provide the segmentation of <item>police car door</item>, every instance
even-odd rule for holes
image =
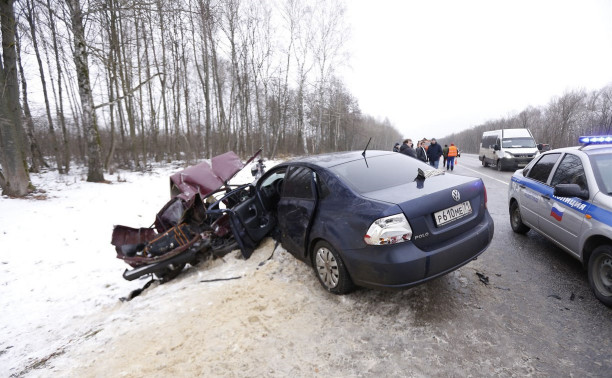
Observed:
[[[553,189],[546,184],[555,165],[561,154],[559,153],[554,153],[543,155],[534,165],[523,171],[527,178],[518,181],[521,210],[521,216],[525,223],[539,230],[539,220],[541,215],[542,207],[541,202],[548,196],[552,196]]]
[[[552,194],[545,197],[541,204],[540,228],[548,235],[573,253],[578,255],[579,241],[579,237],[585,213],[589,203],[578,198],[555,197]],[[550,184],[552,188],[559,184],[577,184],[584,190],[588,190],[587,181],[583,165],[579,156],[569,153],[565,153],[553,174]]]

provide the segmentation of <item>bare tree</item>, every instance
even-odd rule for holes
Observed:
[[[346,27],[343,21],[343,17],[345,10],[343,4],[338,1],[327,2],[324,0],[319,0],[315,6],[316,12],[314,18],[316,21],[314,28],[316,31],[315,38],[313,38],[316,63],[319,70],[318,93],[319,97],[317,126],[318,132],[315,133],[320,137],[325,136],[323,125],[323,120],[325,104],[324,97],[326,86],[331,76],[330,70],[335,61],[341,54],[341,50],[344,45],[345,38],[348,34]],[[321,139],[316,139],[316,145],[321,147]],[[335,140],[332,144],[336,144]]]
[[[63,171],[68,172],[70,169],[70,155],[71,157],[69,142],[69,138],[64,115],[63,94],[63,80],[62,66],[60,63],[60,50],[58,46],[58,38],[55,23],[56,16],[51,5],[50,0],[46,0],[48,21],[51,33],[57,74],[57,88],[58,92],[56,104],[56,115],[62,131],[62,157]]]
[[[49,134],[58,170],[60,173],[64,173],[61,155],[58,145],[57,138],[55,133],[54,122],[52,116],[46,81],[45,77],[46,77],[38,44],[35,2],[32,0],[26,0],[25,16],[30,28],[30,32],[38,65],[46,112],[48,125]]]
[[[548,139],[555,148],[562,146],[572,145],[573,141],[577,141],[577,134],[579,123],[584,105],[585,93],[582,91],[570,91],[561,96],[552,100],[551,101],[547,110],[547,114],[550,124],[547,128],[548,134]]]
[[[30,147],[31,161],[32,162],[30,172],[37,173],[39,172],[41,166],[48,167],[48,165],[44,159],[34,132],[34,124],[30,110],[28,97],[27,84],[21,58],[21,43],[17,32],[15,32],[16,45],[17,49],[17,59],[21,81],[24,119],[26,126],[27,139]]]
[[[83,22],[83,14],[79,0],[66,0],[69,9],[74,39],[74,58],[82,111],[82,124],[85,131],[87,143],[88,170],[87,181],[94,182],[103,182],[104,178],[102,166],[100,136],[98,131],[97,122],[90,82],[89,71],[88,55]]]
[[[2,61],[0,67],[0,121],[0,161],[4,169],[0,174],[0,184],[3,194],[20,197],[27,195],[30,184],[22,138],[23,133],[21,119],[21,109],[19,101],[19,92],[17,76],[17,64],[15,42],[16,23],[14,13],[13,0],[0,0],[0,25],[2,33]]]

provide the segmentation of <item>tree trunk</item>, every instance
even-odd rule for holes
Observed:
[[[144,110],[142,85],[139,84],[142,83],[142,66],[140,40],[139,18],[142,18],[138,14],[134,23],[136,38],[137,59],[138,69],[138,74],[139,86],[138,88],[139,98],[138,100],[139,104],[140,115],[139,119],[140,131],[140,136],[141,152],[143,160],[143,169],[146,170],[147,162],[146,136],[144,124]],[[146,32],[143,27],[142,33],[145,34]]]
[[[37,60],[39,71],[45,106],[50,137],[57,166],[59,173],[63,173],[63,166],[61,157],[54,128],[54,123],[51,114],[49,99],[47,90],[47,86],[45,78],[45,74],[39,48],[35,22],[34,3],[33,1],[27,1],[25,16],[29,25],[33,46]]]
[[[149,100],[150,111],[149,120],[149,127],[151,131],[152,137],[152,147],[156,163],[160,161],[160,156],[158,142],[159,129],[158,125],[156,112],[154,102],[152,88],[152,80],[147,81],[147,89]],[[143,37],[146,73],[147,77],[151,79],[151,74],[149,56],[149,44],[147,36],[147,32],[144,21],[142,23]],[[152,45],[153,50],[156,48]],[[152,43],[154,43],[152,38]]]
[[[162,58],[161,71],[155,51],[153,48],[154,60],[158,71],[164,72],[160,77],[161,91],[164,125],[164,132],[163,153],[166,154],[168,150],[169,128],[168,118],[169,118],[166,94],[168,75],[167,68],[166,45],[166,37],[164,16],[163,1],[161,0],[157,0],[157,7],[159,19],[161,41]]]
[[[82,110],[82,122],[86,137],[87,142],[88,170],[87,181],[92,182],[105,182],[102,169],[101,146],[90,83],[89,73],[88,56],[85,39],[85,32],[83,22],[83,16],[79,0],[66,0],[69,8],[72,24],[72,30],[74,37],[74,58],[80,98]]]
[[[0,24],[2,35],[2,64],[0,68],[0,88],[4,88],[0,93],[0,161],[4,170],[0,174],[0,184],[3,194],[21,197],[27,195],[30,184],[30,180],[23,151],[21,112],[17,76],[15,38],[16,25],[13,6],[14,0],[0,0]]]
[[[56,105],[56,115],[59,121],[62,132],[63,155],[62,156],[63,167],[65,172],[69,172],[70,168],[70,160],[71,156],[69,142],[69,137],[64,116],[63,101],[62,67],[60,63],[60,55],[57,40],[57,36],[54,19],[58,16],[54,16],[52,8],[49,0],[47,0],[47,4],[49,24],[51,31],[57,72],[58,94],[58,99]]]
[[[30,171],[36,173],[40,172],[40,166],[48,167],[48,166],[40,150],[34,131],[34,125],[30,111],[27,93],[27,84],[24,71],[21,60],[21,53],[20,48],[21,44],[17,32],[15,35],[17,46],[17,58],[21,80],[22,87],[23,105],[24,119],[26,123],[26,131],[31,154],[32,164]]]

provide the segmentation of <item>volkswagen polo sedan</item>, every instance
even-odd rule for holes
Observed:
[[[451,272],[468,263],[486,250],[493,236],[494,223],[487,209],[487,192],[481,179],[445,173],[406,155],[384,151],[336,153],[306,157],[282,163],[270,169],[254,184],[243,185],[227,195],[241,198],[239,203],[226,210],[231,216],[232,229],[244,256],[248,258],[259,241],[267,235],[272,235],[293,256],[312,266],[320,282],[327,291],[336,294],[348,293],[356,286],[380,289],[398,289],[411,287]]]

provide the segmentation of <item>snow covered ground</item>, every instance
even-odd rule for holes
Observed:
[[[52,172],[31,175],[32,182],[38,188],[37,192],[25,199],[12,199],[5,196],[0,197],[0,377],[23,373],[28,370],[44,367],[47,360],[58,355],[77,340],[93,332],[92,316],[100,312],[107,316],[108,310],[122,306],[120,298],[143,286],[144,280],[126,281],[121,276],[127,265],[116,258],[114,248],[109,244],[114,224],[146,227],[152,224],[156,213],[169,200],[169,175],[185,167],[178,163],[140,173],[120,171],[113,175],[105,175],[110,184],[97,184],[85,182],[86,172],[83,168],[73,168],[71,174],[63,175]],[[233,181],[243,183],[253,180],[247,166]],[[267,161],[268,168],[276,163]]]

